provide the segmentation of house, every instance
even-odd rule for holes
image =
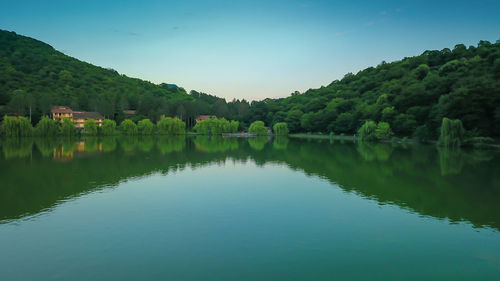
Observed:
[[[51,116],[53,120],[61,120],[64,118],[68,118],[74,122],[76,128],[83,128],[84,124],[87,119],[94,119],[99,126],[101,126],[104,118],[100,113],[96,112],[73,111],[71,108],[64,106],[53,106],[51,109]]]
[[[51,116],[53,120],[61,120],[64,118],[68,118],[72,120],[73,120],[73,112],[71,108],[64,106],[53,106],[51,109]]]
[[[136,115],[136,110],[123,110],[123,114],[128,115]]]
[[[196,119],[196,123],[200,121],[205,120],[212,118],[217,118],[217,116],[215,115],[199,115]]]
[[[73,121],[75,125],[76,128],[84,128],[84,124],[87,119],[94,119],[98,125],[99,126],[101,126],[104,119],[104,118],[100,113],[96,112],[84,112],[76,111],[74,112],[73,113]]]

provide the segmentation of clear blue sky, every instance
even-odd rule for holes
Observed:
[[[194,89],[230,99],[234,98],[261,99],[265,97],[284,97],[296,90],[302,91],[328,84],[348,72],[356,72],[364,68],[379,64],[382,60],[391,61],[419,54],[428,49],[452,48],[456,44],[476,45],[479,40],[495,41],[500,39],[500,1],[286,1],[201,1],[197,0],[173,1],[61,1],[16,1],[3,1],[0,11],[0,28],[38,39],[69,55],[96,65],[113,68],[124,74],[158,83],[165,82],[177,84],[189,90]]]

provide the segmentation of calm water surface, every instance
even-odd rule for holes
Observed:
[[[500,280],[500,156],[498,151],[443,151],[432,146],[344,143],[340,142],[278,138],[231,139],[196,137],[195,138],[111,138],[78,140],[38,139],[0,140],[0,280]]]

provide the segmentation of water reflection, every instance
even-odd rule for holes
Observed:
[[[498,170],[500,160],[499,151],[452,150],[439,150],[432,146],[410,145],[406,146],[389,144],[343,143],[328,140],[303,140],[261,137],[245,139],[214,137],[163,136],[159,137],[117,137],[74,139],[30,138],[1,140],[2,157],[0,161],[0,222],[23,217],[51,207],[61,200],[100,188],[117,184],[126,179],[158,172],[165,173],[188,166],[200,166],[210,163],[220,163],[229,159],[242,162],[250,159],[259,165],[270,162],[283,164],[310,175],[319,176],[338,185],[346,191],[387,204],[394,204],[421,214],[448,219],[453,222],[466,220],[479,227],[488,226],[500,229],[500,174]]]

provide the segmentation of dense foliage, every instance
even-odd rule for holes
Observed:
[[[60,130],[58,123],[58,122],[46,116],[44,116],[37,124],[35,128],[35,134],[38,136],[51,137],[55,136],[59,134]]]
[[[376,132],[377,126],[375,122],[370,120],[364,123],[358,131],[359,139],[363,141],[372,141],[376,140]]]
[[[453,120],[447,118],[443,118],[442,123],[441,129],[441,133],[439,139],[438,144],[447,148],[457,148],[461,146],[464,140],[465,131],[461,121],[457,119]]]
[[[451,49],[427,51],[420,55],[389,63],[383,62],[375,67],[371,67],[354,74],[348,73],[343,79],[334,81],[329,86],[309,90],[304,93],[295,92],[290,97],[278,99],[267,99],[249,104],[237,100],[226,104],[214,97],[205,101],[225,109],[226,114],[209,112],[218,116],[234,119],[246,124],[260,119],[269,126],[286,121],[291,132],[333,132],[337,134],[354,134],[366,120],[387,122],[394,133],[399,136],[413,136],[422,140],[438,139],[442,118],[460,119],[466,129],[476,135],[489,136],[500,136],[500,42],[494,43],[480,41],[478,45],[467,47],[460,44]],[[239,114],[234,108],[240,109]]]
[[[368,119],[377,123],[386,122],[396,136],[413,136],[421,140],[436,140],[440,134],[441,121],[444,117],[461,120],[463,127],[473,135],[500,137],[500,42],[494,43],[481,40],[477,46],[457,45],[452,49],[426,51],[419,56],[409,57],[390,63],[383,62],[375,67],[370,67],[355,74],[350,73],[326,86],[301,93],[296,92],[285,98],[248,102],[244,100],[227,101],[212,95],[193,91],[188,94],[181,88],[170,84],[157,85],[122,75],[113,70],[93,66],[62,54],[48,45],[36,40],[5,31],[0,31],[0,114],[26,115],[32,109],[34,124],[42,116],[48,114],[51,105],[67,105],[76,110],[98,111],[106,117],[120,122],[126,118],[122,111],[128,109],[135,110],[136,114],[129,117],[135,122],[146,118],[156,122],[163,116],[177,116],[189,128],[195,126],[195,119],[199,114],[215,115],[219,118],[238,121],[242,130],[255,121],[260,120],[271,128],[277,123],[286,122],[290,132],[332,132],[336,134],[354,134]]]
[[[61,135],[68,137],[75,136],[76,134],[76,129],[74,124],[72,120],[68,118],[64,118],[62,119],[61,130]]]
[[[153,134],[155,129],[155,125],[148,119],[142,119],[144,120],[140,120],[137,125],[139,133],[139,134],[144,135],[151,135]]]
[[[219,119],[217,118],[209,118],[207,119],[198,121],[193,128],[197,133],[207,135],[219,135],[223,133],[238,133],[239,122],[233,120],[229,121],[224,118]]]
[[[183,90],[174,85],[166,84],[157,85],[143,80],[131,78],[121,75],[114,70],[97,67],[68,56],[37,40],[6,31],[0,30],[0,110],[3,106],[4,113],[11,114],[26,115],[31,107],[33,118],[35,123],[44,115],[49,114],[52,105],[62,105],[69,106],[75,110],[90,111],[96,111],[108,118],[117,118],[123,115],[123,110],[135,109],[140,114],[158,118],[162,114],[175,114],[175,102],[194,99]]]
[[[158,134],[169,135],[181,135],[185,134],[185,130],[186,124],[181,120],[177,118],[175,118],[167,117],[163,115],[160,120],[157,123]]]
[[[130,119],[126,119],[121,122],[120,126],[119,126],[121,131],[126,135],[137,135],[138,133],[138,128],[136,124],[131,120]]]
[[[93,136],[96,136],[98,133],[98,125],[95,119],[86,119],[84,123],[84,130],[85,134]]]
[[[116,134],[116,122],[113,120],[108,119],[104,119],[101,127],[100,134],[105,136],[114,135]]]
[[[276,123],[273,127],[274,134],[279,135],[288,135],[289,131],[287,124],[288,123],[282,122],[278,122],[280,123]]]
[[[263,121],[255,121],[250,125],[249,130],[249,132],[253,134],[262,135],[264,135],[268,133],[264,123]]]
[[[22,137],[31,136],[33,132],[33,129],[28,119],[24,117],[15,117],[5,116],[3,121],[2,130],[5,135],[9,137]]]

